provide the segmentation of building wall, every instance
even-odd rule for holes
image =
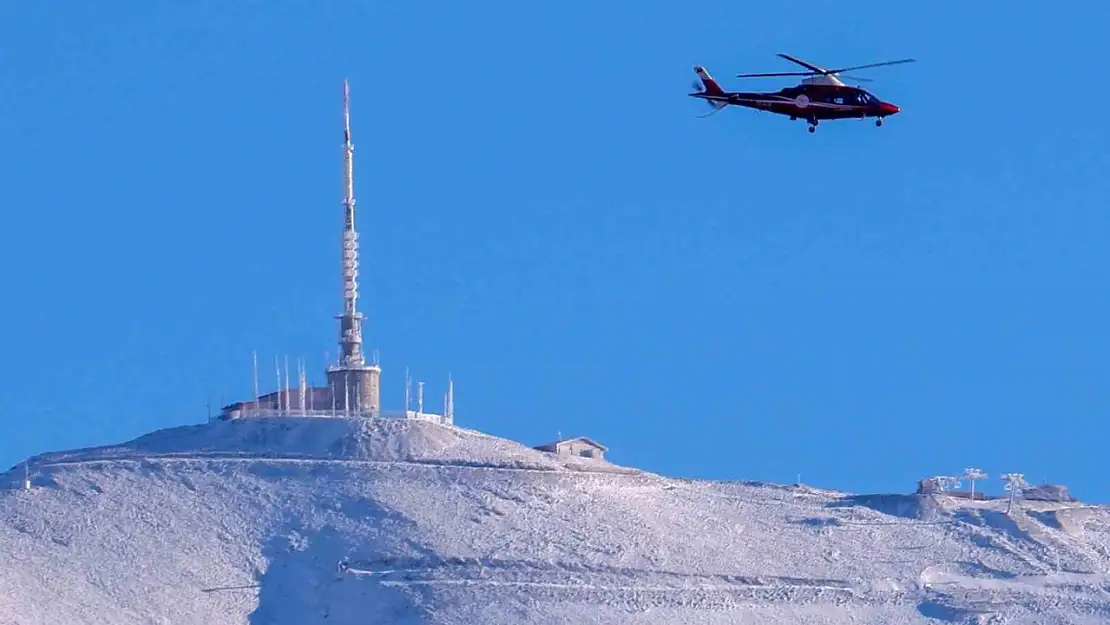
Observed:
[[[575,455],[596,458],[603,458],[603,451],[583,441],[578,441],[572,440],[562,442],[557,445],[556,452],[561,455]]]
[[[262,409],[287,409],[294,410],[300,408],[300,390],[294,387],[289,389],[288,394],[284,390],[272,392],[261,396],[255,401],[244,402],[245,408],[255,406]],[[311,410],[323,410],[331,408],[331,389],[327,387],[307,387],[305,391],[305,408]]]
[[[336,401],[335,405],[337,410],[342,411],[345,405],[349,405],[352,411],[356,410],[376,413],[381,410],[380,395],[380,369],[373,367],[362,369],[354,369],[332,370],[327,373],[328,382]],[[346,400],[343,394],[347,393]]]

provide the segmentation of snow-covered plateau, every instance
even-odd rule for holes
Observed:
[[[942,495],[856,495],[795,486],[672,479],[587,458],[564,458],[471,430],[414,420],[275,418],[238,420],[160,430],[123,444],[35,456],[29,461],[32,489],[25,490],[23,464],[0,476],[0,625],[408,624],[511,625],[530,624],[716,624],[1105,623],[1110,621],[1110,511],[1081,503],[1023,501],[1007,516],[1005,500],[974,501]]]

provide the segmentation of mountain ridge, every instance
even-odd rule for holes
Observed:
[[[883,623],[1094,622],[1110,615],[1103,589],[1110,560],[1110,515],[1106,508],[1073,502],[1022,502],[1007,516],[1004,500],[966,501],[940,494],[862,495],[797,486],[677,479],[593,459],[561,457],[476,431],[424,421],[282,418],[219,422],[159,430],[120,444],[41,454],[30,459],[32,490],[22,490],[22,466],[10,470],[0,497],[0,543],[8,546],[0,563],[0,623],[396,623],[848,623],[853,619]]]

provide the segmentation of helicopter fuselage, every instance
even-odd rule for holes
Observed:
[[[784,88],[774,92],[725,92],[714,94],[702,92],[691,95],[719,104],[734,105],[812,121],[859,118],[881,118],[898,113],[900,108],[890,103],[885,102],[861,88],[843,85],[802,84]]]

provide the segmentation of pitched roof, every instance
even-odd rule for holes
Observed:
[[[582,436],[583,437],[577,437],[565,439],[562,439],[548,443],[536,446],[535,449],[550,448],[554,448],[558,445],[564,443],[576,441],[583,442],[601,450],[602,451],[608,451],[607,447],[590,438]]]

